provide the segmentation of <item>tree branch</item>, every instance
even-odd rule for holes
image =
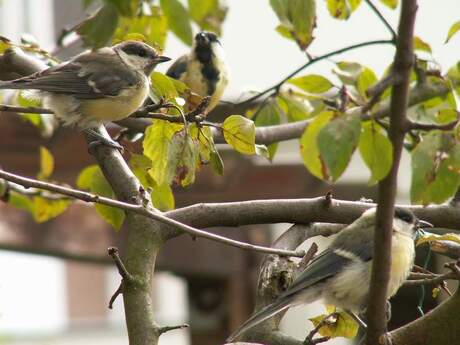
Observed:
[[[397,35],[395,31],[389,23],[384,17],[383,15],[378,9],[371,1],[372,0],[365,0],[368,5],[371,9],[381,21],[388,30],[392,36],[393,38],[393,42],[396,42],[397,38]]]
[[[413,46],[413,35],[417,5],[417,0],[406,0],[402,2],[395,57],[392,72],[399,76],[399,80],[393,85],[390,107],[390,122],[389,137],[393,145],[393,160],[392,167],[388,175],[378,184],[378,205],[376,215],[376,222],[374,238],[374,243],[379,243],[374,248],[369,298],[366,314],[368,326],[366,333],[366,344],[371,345],[378,344],[380,338],[386,331],[386,314],[387,288],[390,275],[392,226],[397,185],[397,176],[406,128],[406,113],[409,101],[409,94],[410,72],[414,61]]]
[[[325,207],[324,197],[304,199],[285,199],[255,200],[236,202],[214,203],[201,203],[166,212],[165,216],[198,228],[204,228],[218,226],[238,226],[252,224],[287,223],[307,224],[313,222],[319,222],[348,224],[359,218],[364,211],[377,205],[373,203],[332,199],[330,207]],[[460,215],[459,208],[448,204],[434,206],[400,205],[398,206],[410,209],[417,217],[431,223],[436,227],[455,229],[460,228]]]
[[[118,208],[126,211],[135,213],[160,222],[169,226],[197,237],[202,237],[242,249],[284,256],[292,256],[301,257],[305,254],[302,250],[296,252],[269,248],[242,242],[204,231],[192,227],[153,211],[145,207],[141,204],[132,204],[101,196],[71,188],[65,187],[50,183],[27,178],[12,174],[0,169],[0,177],[4,179],[21,185],[25,187],[32,187],[51,191],[55,193],[61,194],[88,202],[97,203]]]

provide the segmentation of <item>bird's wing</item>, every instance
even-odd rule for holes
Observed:
[[[23,89],[32,89],[63,94],[69,94],[81,99],[93,99],[102,98],[108,96],[116,96],[123,89],[131,86],[135,84],[137,80],[134,73],[125,69],[123,65],[117,66],[106,56],[99,56],[92,53],[84,54],[72,61],[51,67],[45,70],[23,78],[0,84],[0,88]],[[92,62],[88,66],[88,61]]]
[[[349,227],[341,231],[337,238],[332,242],[330,246],[313,260],[306,268],[294,281],[287,290],[280,295],[280,298],[291,296],[315,284],[325,280],[333,276],[342,271],[344,267],[358,260],[364,262],[369,261],[373,256],[373,225],[353,228]]]
[[[188,57],[187,55],[183,55],[174,62],[169,68],[166,73],[166,75],[174,79],[180,80],[182,74],[186,71],[187,67]]]
[[[341,271],[343,267],[352,262],[349,258],[344,257],[329,249],[326,249],[306,267],[306,268],[294,281],[287,290],[282,293],[278,298],[283,298],[292,296],[313,285],[329,278]]]

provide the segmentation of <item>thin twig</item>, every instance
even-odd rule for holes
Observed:
[[[426,277],[418,276],[421,278],[415,279],[410,279],[405,281],[404,284],[406,286],[430,285],[438,285],[442,283],[443,281],[448,280],[459,280],[459,277],[456,277],[452,272],[448,272],[441,275],[435,275],[430,277],[428,274]],[[410,274],[412,275],[408,278],[416,277],[417,276]]]
[[[304,64],[295,70],[276,84],[261,92],[249,98],[238,103],[240,105],[250,103],[271,92],[275,90],[279,90],[282,85],[289,79],[293,77],[308,67],[320,61],[336,55],[338,55],[351,50],[367,46],[385,44],[394,44],[394,40],[374,40],[360,43],[345,47],[314,58],[310,59]]]
[[[449,123],[440,125],[441,124],[430,124],[420,123],[409,121],[407,123],[407,127],[406,131],[415,130],[429,131],[434,130],[440,130],[444,131],[453,130],[458,123],[459,119],[456,120]]]
[[[111,296],[108,307],[109,309],[113,309],[113,304],[119,295],[122,294],[122,288],[123,282],[122,282],[112,296]]]
[[[109,247],[108,250],[108,255],[111,256],[114,261],[119,273],[122,277],[123,279],[127,281],[131,281],[133,278],[129,272],[128,272],[119,255],[118,248],[114,247]]]
[[[180,324],[182,325],[170,326],[165,326],[158,328],[158,332],[160,336],[161,335],[165,333],[173,330],[182,329],[188,328],[190,326],[187,324]]]
[[[393,38],[393,41],[396,42],[397,36],[396,32],[395,31],[389,23],[384,17],[380,11],[370,0],[366,0],[366,2],[371,9],[378,17],[386,27],[391,34]]]
[[[0,104],[0,111],[11,112],[24,113],[45,114],[54,114],[54,112],[48,109],[41,108],[35,107],[27,107],[13,106],[2,104]]]
[[[283,256],[303,257],[305,254],[304,250],[295,251],[276,249],[251,244],[231,239],[202,230],[200,230],[165,216],[159,213],[154,212],[140,205],[127,203],[75,189],[32,179],[13,174],[0,169],[0,177],[4,179],[24,186],[47,190],[87,202],[98,203],[143,215],[147,217],[158,221],[190,234],[193,236],[205,238],[239,248],[258,252]]]
[[[334,312],[333,312],[320,321],[314,328],[312,331],[310,331],[304,342],[304,345],[313,345],[319,343],[312,339],[318,333],[321,328],[329,324],[330,323],[332,323],[331,318],[336,318],[338,313]],[[320,341],[323,342],[325,341]]]

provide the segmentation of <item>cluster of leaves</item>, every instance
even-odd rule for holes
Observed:
[[[371,100],[366,91],[380,80],[371,69],[356,62],[341,61],[336,64],[333,72],[339,81],[338,86],[322,75],[311,74],[289,79],[286,83],[290,88],[281,88],[277,90],[256,109],[248,112],[248,116],[253,118],[257,126],[277,125],[284,121],[290,122],[308,120],[309,125],[300,139],[300,152],[305,165],[313,175],[326,181],[335,182],[344,172],[357,148],[370,173],[369,185],[375,184],[387,175],[391,167],[393,159],[393,149],[387,133],[388,119],[373,118],[372,114],[388,104],[391,87],[386,89],[370,112],[370,116],[363,117],[363,109]],[[452,130],[438,130],[429,132],[411,131],[406,137],[406,148],[410,151],[412,159],[412,173],[411,196],[412,202],[427,204],[432,202],[441,203],[453,196],[460,184],[459,140],[456,128]],[[414,37],[414,49],[426,59],[417,58],[417,70],[412,73],[412,87],[416,88],[421,83],[450,86],[452,90],[446,96],[434,98],[420,104],[410,110],[409,117],[413,122],[437,125],[441,125],[458,120],[459,108],[454,85],[458,85],[460,80],[458,66],[454,66],[443,78],[440,72],[432,73],[433,59],[430,45],[419,37]],[[271,5],[280,21],[277,31],[289,39],[294,39],[302,50],[306,49],[313,36],[315,13],[315,2],[310,0],[296,1],[270,0]],[[330,15],[338,19],[348,19],[352,12],[356,10],[362,1],[348,0],[326,0]],[[460,30],[460,22],[455,22],[447,33],[446,43]],[[394,9],[398,4],[397,0],[381,0],[383,4]],[[277,150],[277,143],[268,146],[269,155],[272,160]],[[391,65],[382,77],[386,76],[391,70]],[[425,80],[420,80],[420,73],[424,76]],[[303,22],[304,26],[298,25],[299,21]]]
[[[29,212],[33,217],[35,221],[41,223],[49,220],[62,214],[68,207],[72,203],[69,199],[57,196],[50,193],[38,191],[34,191],[27,193],[18,192],[12,188],[7,184],[2,184],[0,189],[3,189],[0,194],[5,196],[4,201],[17,208]],[[44,147],[40,147],[39,151],[40,161],[40,169],[37,175],[37,179],[44,181],[51,181],[51,176],[54,170],[54,159],[51,153]]]
[[[62,40],[69,33],[75,31],[80,35],[87,46],[98,48],[108,45],[113,41],[119,41],[129,39],[140,39],[153,46],[164,48],[168,31],[173,32],[181,41],[190,46],[193,41],[193,32],[192,23],[198,25],[201,30],[210,30],[220,34],[222,24],[227,12],[227,8],[222,0],[188,0],[188,9],[180,0],[161,0],[157,1],[139,0],[106,0],[102,1],[92,0],[84,1],[86,7],[96,2],[102,5],[84,21],[80,23],[71,30],[66,31],[61,38]]]

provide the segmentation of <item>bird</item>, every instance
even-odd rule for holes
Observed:
[[[0,89],[36,90],[36,94],[42,101],[44,107],[53,111],[65,126],[75,126],[87,132],[104,144],[120,148],[119,144],[97,132],[105,122],[120,120],[127,117],[141,107],[149,95],[150,83],[149,77],[157,64],[171,60],[161,55],[152,47],[140,41],[129,41],[121,42],[111,47],[105,47],[95,50],[88,50],[67,61],[28,76],[9,81],[0,82]]]
[[[371,208],[363,213],[360,217],[341,231],[334,239],[329,246],[316,257],[311,262],[286,290],[279,295],[273,302],[256,312],[245,322],[226,340],[230,343],[251,328],[280,312],[295,305],[310,303],[322,298],[326,304],[336,306],[352,313],[358,313],[366,308],[369,291],[374,245],[373,237],[376,218],[376,208]],[[387,298],[393,296],[409,275],[414,261],[415,253],[414,240],[418,228],[433,226],[428,223],[419,219],[408,209],[396,207],[394,211],[391,252],[392,256],[390,280],[388,285]]]
[[[217,35],[212,32],[202,31],[196,34],[190,53],[179,57],[170,67],[165,74],[174,79],[181,81],[193,92],[202,97],[210,96],[210,100],[205,112],[210,112],[219,102],[229,82],[229,72],[224,51]]]

